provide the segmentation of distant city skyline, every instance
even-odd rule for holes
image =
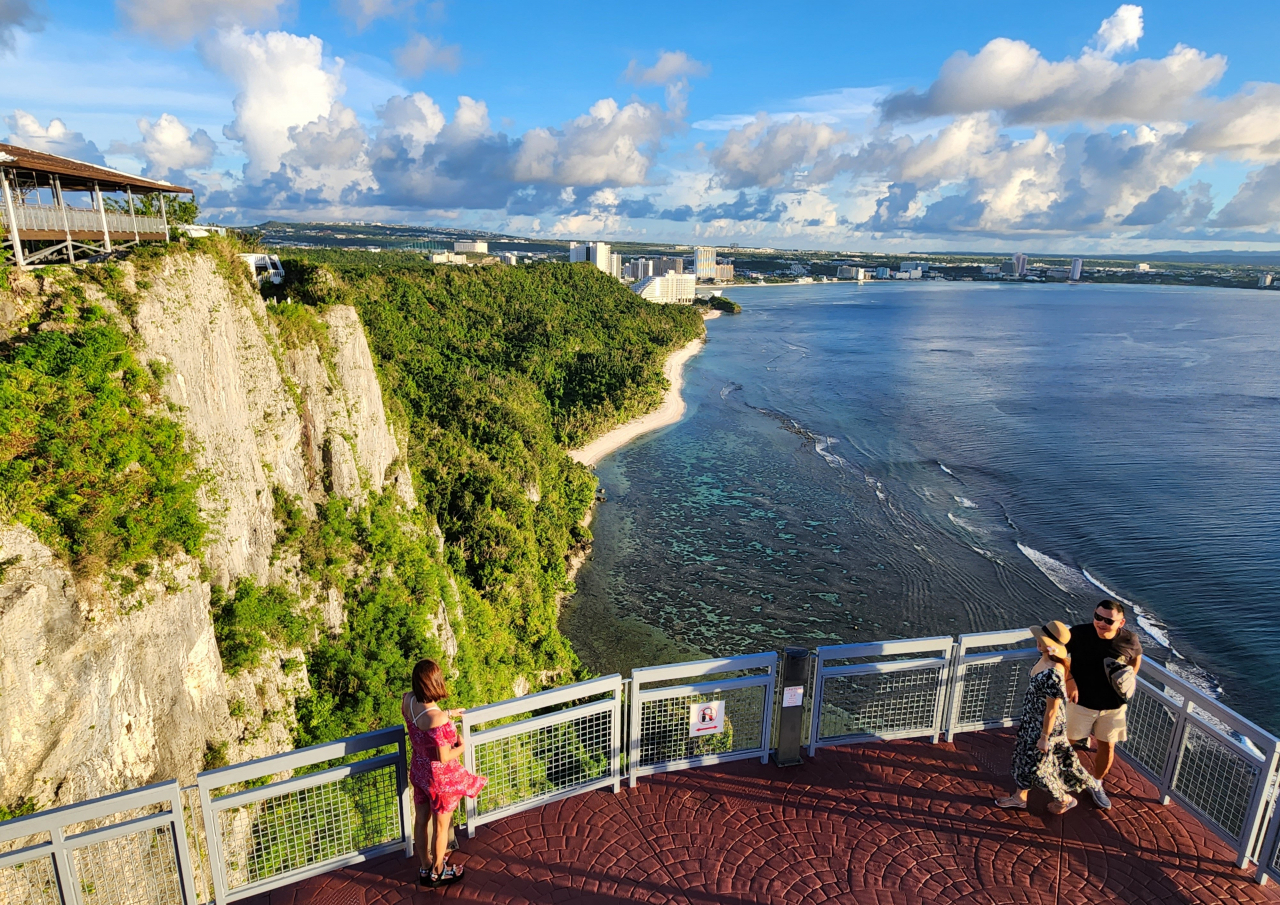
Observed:
[[[913,7],[914,28],[902,28],[901,11],[866,5],[797,4],[782,30],[764,3],[715,11],[716,29],[675,28],[651,38],[606,15],[585,22],[568,4],[466,6],[417,0],[119,0],[0,3],[0,140],[193,186],[207,216],[230,225],[285,220],[357,220],[444,226],[559,239],[888,251],[1028,249],[1066,255],[1132,254],[1168,250],[1280,250],[1280,83],[1263,35],[1280,26],[1280,6],[1262,2],[1125,4],[1088,2],[1046,9],[999,0],[963,8],[932,1]],[[645,7],[651,21],[690,22],[713,9],[655,2]]]

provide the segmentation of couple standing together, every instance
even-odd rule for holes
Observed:
[[[1091,622],[1069,628],[1057,620],[1031,629],[1042,657],[1032,669],[1014,750],[1012,768],[1016,789],[1012,795],[995,801],[1001,808],[1026,809],[1029,790],[1034,787],[1047,792],[1055,799],[1048,809],[1055,814],[1063,814],[1077,804],[1076,794],[1088,789],[1098,807],[1109,810],[1111,803],[1102,783],[1114,761],[1116,744],[1127,739],[1126,707],[1141,660],[1142,647],[1134,634],[1124,629],[1125,615],[1123,604],[1105,599],[1097,605]],[[1076,750],[1087,750],[1090,736],[1098,742],[1092,772],[1085,771]]]

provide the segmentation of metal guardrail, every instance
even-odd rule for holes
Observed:
[[[1267,797],[1280,762],[1280,740],[1150,659],[1143,658],[1135,694],[1128,706],[1128,740],[1117,745],[1122,754],[1155,783],[1164,803],[1174,799],[1190,810],[1237,851],[1239,868],[1251,861],[1268,802]]]
[[[404,728],[396,727],[200,774],[191,789],[165,783],[0,823],[0,902],[4,905],[151,905],[228,903],[396,850],[412,854],[411,802]],[[468,710],[462,720],[466,767],[490,778],[484,791],[466,805],[468,829],[566,797],[605,787],[619,791],[624,772],[634,787],[641,776],[757,756],[767,762],[773,739],[779,656],[766,653],[639,669],[625,682],[615,675]],[[810,691],[809,753],[828,745],[917,737],[952,738],[959,733],[1016,725],[1035,649],[1024,646],[1031,633],[1020,630],[818,648]],[[1241,866],[1257,860],[1259,882],[1280,878],[1280,810],[1273,801],[1280,782],[1280,741],[1159,664],[1144,659],[1135,697],[1129,706],[1129,739],[1118,746],[1121,754],[1155,783],[1164,803],[1175,799],[1234,848]],[[724,731],[701,737],[691,731],[703,704],[723,704]]]
[[[640,776],[756,757],[767,763],[770,751],[778,659],[776,652],[740,656],[634,669],[631,678],[628,773],[631,787],[635,787]],[[724,731],[704,737],[693,737],[691,708],[717,702],[723,705]],[[701,678],[695,682],[681,681]]]
[[[64,231],[102,233],[104,214],[108,231],[112,233],[129,234],[135,231],[150,234],[166,232],[165,221],[160,217],[139,215],[135,217],[126,212],[89,210],[77,208],[40,205],[14,204],[14,214],[17,227],[21,230]],[[0,204],[0,223],[7,225],[7,216]]]
[[[411,792],[407,777],[407,756],[404,728],[398,726],[206,772],[197,777],[216,902],[227,903],[399,849],[412,854]],[[311,772],[298,772],[362,755],[361,759]],[[271,781],[272,776],[295,775]]]
[[[0,903],[7,905],[198,905],[178,783],[169,781],[0,823],[0,845],[17,843],[20,847],[0,854]]]
[[[1010,650],[993,650],[1030,640],[1032,636],[1028,629],[966,634],[959,636],[953,655],[945,738],[951,742],[957,733],[1015,726],[1019,719],[1032,665],[1039,659],[1039,651],[1034,645]]]
[[[612,787],[615,792],[620,791],[622,736],[622,679],[616,674],[465,711],[462,721],[462,739],[465,745],[464,760],[467,770],[487,776],[488,783],[476,799],[465,798],[468,832],[474,838],[477,826],[554,801],[598,788]]]
[[[936,742],[943,729],[942,722],[950,672],[953,639],[949,636],[929,638],[862,643],[817,648],[808,752],[811,757],[819,747],[871,740],[901,739],[928,736]]]

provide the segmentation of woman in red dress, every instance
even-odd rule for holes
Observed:
[[[412,745],[410,780],[414,788],[415,814],[414,834],[420,862],[419,883],[434,887],[454,882],[462,878],[463,869],[447,862],[447,849],[452,816],[463,796],[476,797],[488,780],[467,771],[462,762],[465,749],[450,719],[462,715],[463,709],[444,711],[437,704],[448,696],[441,669],[434,660],[421,660],[412,672],[412,691],[403,696],[402,710]],[[427,822],[429,814],[434,822],[434,849],[429,863],[427,848]]]

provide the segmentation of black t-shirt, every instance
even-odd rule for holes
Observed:
[[[1071,659],[1070,670],[1078,690],[1078,705],[1093,710],[1109,710],[1121,707],[1125,702],[1114,690],[1105,671],[1104,660],[1109,657],[1118,659],[1123,656],[1130,665],[1142,652],[1141,644],[1132,632],[1122,629],[1111,639],[1100,639],[1092,622],[1071,627],[1071,640],[1066,646]]]

